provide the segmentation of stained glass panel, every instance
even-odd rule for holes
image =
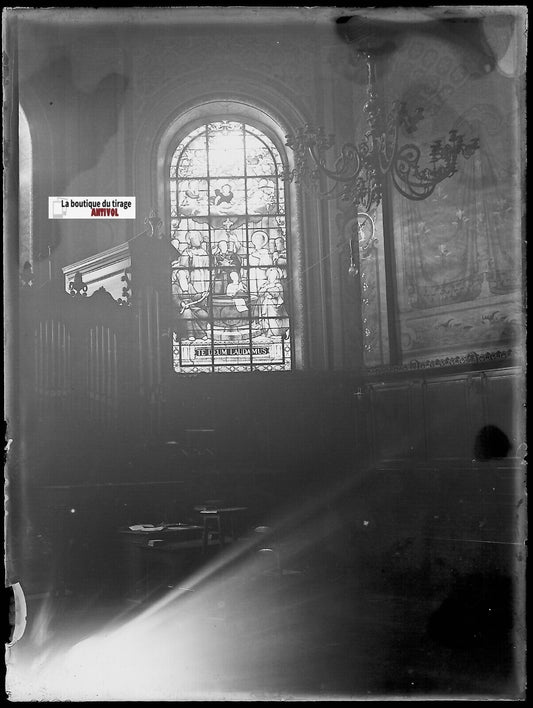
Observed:
[[[184,179],[177,182],[177,191],[178,215],[183,216],[208,215],[209,192],[207,180],[201,179]],[[172,189],[171,191],[171,200],[172,198]]]
[[[277,180],[266,178],[249,178],[247,181],[247,195],[248,213],[253,214],[267,214],[279,211],[278,198],[278,191],[276,187]]]
[[[280,177],[282,165],[281,155],[271,140],[257,128],[234,121],[218,121],[198,128],[181,141],[170,160],[170,180],[171,238],[177,254],[173,263],[172,294],[175,310],[175,328],[173,342],[174,369],[179,372],[197,373],[211,371],[287,370],[291,368],[290,312],[284,186]]]
[[[246,134],[246,171],[248,176],[266,176],[277,175],[278,171],[278,166],[275,161],[275,157],[271,149],[265,143],[254,136]]]
[[[188,148],[184,150],[180,162],[180,175],[182,178],[189,177],[196,177],[196,178],[205,176],[207,172],[207,157],[205,147],[200,144],[198,149],[194,149]]]
[[[228,124],[217,131],[210,126],[208,132],[208,148],[209,174],[214,177],[219,176],[229,177],[236,175],[244,174],[244,138],[242,126],[238,124]]]
[[[217,215],[234,214],[232,215],[246,214],[245,187],[245,180],[236,178],[227,178],[223,179],[210,179],[210,214]]]

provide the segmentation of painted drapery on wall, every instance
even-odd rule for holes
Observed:
[[[403,363],[472,352],[484,353],[512,349],[522,338],[520,160],[518,90],[517,72],[506,74],[498,68],[479,67],[472,54],[458,52],[443,42],[432,42],[427,38],[414,37],[398,51],[394,62],[389,62],[386,77],[389,100],[404,100],[410,109],[424,108],[424,118],[414,136],[402,136],[400,144],[415,143],[421,147],[423,155],[429,155],[429,144],[435,139],[445,140],[449,130],[454,129],[468,138],[479,137],[480,148],[470,160],[460,162],[457,174],[440,184],[426,201],[415,202],[394,194],[394,239],[397,270],[397,291]],[[378,332],[383,324],[373,279],[374,306],[365,305],[369,315],[368,331]],[[369,261],[362,260],[362,304],[369,298],[364,283],[370,279]],[[365,356],[366,363],[372,365],[376,357]],[[360,257],[369,254],[367,249],[360,249]]]

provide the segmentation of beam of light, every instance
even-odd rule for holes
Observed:
[[[294,697],[303,695],[318,651],[335,645],[334,626],[329,619],[336,611],[336,603],[325,594],[324,586],[317,588],[308,582],[305,572],[290,571],[290,567],[278,567],[275,548],[282,547],[289,558],[310,552],[327,534],[323,522],[323,512],[331,502],[344,498],[357,484],[351,476],[326,491],[311,490],[308,499],[278,518],[272,529],[232,544],[175,588],[132,618],[121,616],[81,640],[70,627],[70,642],[62,646],[46,640],[48,609],[44,611],[34,631],[42,633],[39,654],[23,664],[13,654],[8,662],[8,691],[14,700],[216,700],[222,696],[227,700],[271,700],[274,686],[279,695]]]

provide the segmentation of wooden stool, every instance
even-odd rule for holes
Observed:
[[[216,507],[208,508],[194,507],[199,511],[203,518],[202,551],[205,554],[207,550],[209,539],[209,531],[214,529],[218,534],[219,544],[222,548],[225,544],[225,539],[226,531],[229,530],[229,534],[234,541],[236,537],[234,522],[234,514],[246,510],[248,507]]]

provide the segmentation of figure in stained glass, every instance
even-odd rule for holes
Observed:
[[[178,307],[178,313],[177,332],[182,338],[190,340],[203,339],[207,339],[209,335],[208,310],[208,291],[202,294],[198,294],[191,280],[189,271],[185,270],[178,270],[176,273],[176,283],[178,287],[177,292],[174,292],[173,298]]]
[[[287,245],[285,238],[284,184],[281,178],[282,160],[278,150],[270,138],[257,128],[237,121],[217,121],[200,126],[182,140],[171,157],[169,190],[173,242],[179,254],[173,264],[173,298],[176,308],[176,323],[173,348],[175,369],[180,372],[264,370],[291,369],[291,352],[288,308]]]
[[[180,184],[179,193],[179,214],[183,216],[194,216],[200,214],[207,214],[208,210],[206,192],[206,182],[198,180],[190,180]]]
[[[232,184],[228,183],[219,184],[215,183],[211,185],[212,195],[210,198],[210,215],[239,214],[246,214],[246,206],[244,198],[244,180],[234,180]]]
[[[284,303],[284,299],[283,286],[281,282],[281,272],[279,268],[272,267],[267,269],[266,274],[266,281],[260,286],[256,309],[259,327],[263,336],[272,337],[285,336],[289,326],[288,315]]]
[[[200,204],[200,195],[197,182],[193,181],[189,181],[186,186],[186,187],[181,196],[180,205],[180,210],[184,215],[185,213],[193,215],[201,213]]]
[[[189,292],[202,295],[209,291],[209,256],[204,244],[204,240],[200,231],[189,231],[186,235],[187,246],[180,252],[180,256],[178,260],[180,266],[188,268],[189,286]]]
[[[225,184],[219,189],[215,189],[215,195],[213,203],[217,206],[224,204],[231,204],[234,198],[234,195],[230,184]]]
[[[260,179],[262,180],[251,182],[248,192],[248,208],[250,213],[265,214],[271,212],[275,205],[275,192],[272,183],[266,179]]]
[[[262,174],[266,168],[264,166],[264,155],[258,151],[255,155],[248,155],[246,163],[247,165],[247,170],[249,174],[258,175]]]
[[[274,251],[272,255],[272,261],[274,265],[285,268],[287,265],[287,255],[286,244],[285,240],[283,236],[277,236],[274,241]]]
[[[229,275],[233,271],[240,272],[241,262],[239,257],[232,249],[232,244],[225,240],[221,240],[218,244],[216,251],[214,253],[214,258],[216,266],[214,278],[214,292],[217,294],[226,294],[228,285],[230,281]]]
[[[240,274],[236,271],[230,271],[228,276],[229,280],[226,291],[226,297],[220,308],[219,315],[221,319],[227,318],[231,321],[225,323],[229,329],[243,328],[243,325],[247,328],[246,319],[243,324],[243,318],[248,312],[248,307],[246,299],[248,295],[245,286],[240,278]]]
[[[289,288],[287,278],[287,264],[288,266],[287,256],[286,239],[282,236],[277,236],[274,241],[274,251],[272,255],[272,260],[274,265],[277,266],[280,273],[280,281],[283,289],[284,305],[287,309],[289,298]]]
[[[230,271],[229,276],[229,282],[225,293],[231,297],[240,299],[244,298],[247,294],[246,288],[241,279],[239,272],[235,271]],[[245,308],[243,309],[247,309],[246,305],[244,302]]]
[[[252,292],[258,293],[262,285],[266,279],[266,267],[272,265],[272,257],[267,247],[268,241],[268,236],[266,232],[262,230],[255,230],[250,237],[250,250],[249,254],[250,274],[250,287]]]

